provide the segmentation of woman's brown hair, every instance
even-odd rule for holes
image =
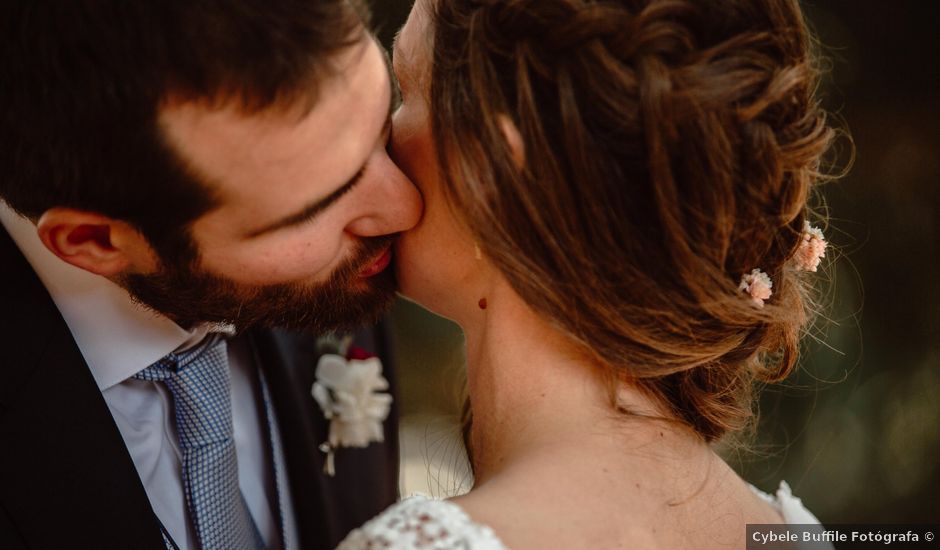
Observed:
[[[818,77],[805,23],[796,0],[439,0],[433,8],[434,41],[430,96],[433,129],[447,195],[486,253],[518,293],[532,307],[620,379],[632,380],[710,442],[747,424],[752,415],[752,387],[756,381],[780,381],[794,369],[800,336],[809,319],[810,280],[789,263],[799,244],[811,189],[820,179],[819,165],[834,135],[814,95]],[[759,308],[737,288],[742,276],[758,267],[773,280],[773,296]],[[502,115],[512,120],[524,143],[524,164],[515,161],[500,123]]]

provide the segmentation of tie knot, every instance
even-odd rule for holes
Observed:
[[[227,356],[224,338],[218,333],[210,333],[202,341],[187,349],[177,352],[171,352],[146,368],[134,375],[135,379],[150,381],[165,381],[170,378],[181,376],[189,369],[227,363]]]
[[[225,339],[217,334],[211,334],[193,348],[170,354],[136,374],[135,379],[164,383],[173,399],[181,449],[192,448],[228,440],[232,435],[230,380]]]

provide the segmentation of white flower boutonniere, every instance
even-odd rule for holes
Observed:
[[[337,447],[367,447],[370,443],[384,441],[383,423],[390,411],[393,396],[383,391],[389,388],[388,382],[382,375],[382,364],[378,357],[348,360],[340,355],[324,354],[319,360],[316,371],[316,381],[312,388],[312,395],[330,421],[328,441],[321,445],[320,449],[328,454],[324,471],[329,475],[335,475],[334,454]]]

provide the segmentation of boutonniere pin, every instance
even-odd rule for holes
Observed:
[[[348,358],[335,354],[323,354],[319,360],[316,370],[316,380],[310,392],[330,422],[328,441],[320,445],[320,450],[327,454],[324,470],[327,475],[335,475],[334,453],[340,447],[366,447],[371,443],[384,441],[383,423],[390,411],[392,396],[384,391],[389,387],[388,381],[382,376],[382,365],[379,357],[366,357],[356,349]]]

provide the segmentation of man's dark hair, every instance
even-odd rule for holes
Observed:
[[[165,140],[157,121],[160,107],[169,101],[234,102],[248,114],[270,107],[316,102],[317,81],[329,76],[331,55],[361,38],[367,14],[363,4],[347,0],[9,0],[0,9],[0,199],[22,214],[35,219],[51,207],[62,206],[96,212],[129,222],[141,231],[165,260],[191,247],[187,226],[215,204],[209,189],[190,173]]]

